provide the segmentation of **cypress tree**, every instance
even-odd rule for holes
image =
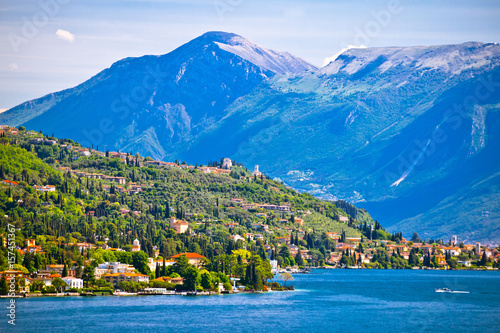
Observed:
[[[298,266],[303,266],[304,264],[304,263],[301,253],[300,248],[297,252],[297,253],[295,257],[295,261]]]
[[[248,264],[246,268],[245,280],[245,284],[251,284],[253,280],[252,273],[251,264]]]
[[[0,278],[0,295],[7,295],[8,293],[8,288],[7,281],[5,276],[2,276],[1,280]]]
[[[34,268],[38,271],[40,267],[40,265],[38,255],[35,255],[34,260]]]
[[[419,264],[418,259],[418,257],[415,252],[414,249],[412,249],[409,256],[409,265],[414,266],[415,266]]]
[[[481,259],[480,264],[481,266],[485,266],[487,262],[487,256],[485,250],[483,250],[482,258]]]
[[[257,282],[258,277],[256,273],[256,264],[254,263],[251,264],[252,278],[252,284],[256,287],[258,284],[258,280]]]
[[[27,252],[24,257],[23,260],[23,266],[29,270],[31,267],[31,253]]]

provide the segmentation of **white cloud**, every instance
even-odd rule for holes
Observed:
[[[12,71],[18,70],[19,68],[17,64],[16,63],[12,63],[9,65],[9,69]]]
[[[354,49],[365,48],[367,47],[363,45],[358,46],[352,45],[348,45],[348,47],[346,48],[341,49],[340,51],[331,57],[329,57],[325,58],[323,65],[324,66],[328,65],[329,63],[333,61],[339,56],[346,51],[350,49]]]
[[[74,42],[74,35],[68,31],[60,29],[59,28],[56,32],[56,35],[61,39],[70,42]]]

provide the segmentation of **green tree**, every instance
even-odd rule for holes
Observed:
[[[184,255],[180,255],[182,256],[177,257],[174,266],[174,271],[182,276],[184,271],[190,266],[188,258]]]
[[[150,269],[148,265],[148,258],[147,254],[143,251],[132,252],[132,264],[136,270],[137,269],[140,273],[147,275],[149,275],[150,271]]]
[[[451,269],[455,269],[457,267],[458,263],[457,259],[455,258],[451,258],[447,260],[447,263]]]
[[[300,249],[297,252],[297,253],[295,257],[295,261],[298,266],[304,266],[304,261],[302,257]]]
[[[231,283],[226,281],[226,282],[223,283],[223,286],[226,291],[232,291],[232,287]]]
[[[163,258],[163,264],[161,272],[161,276],[166,276],[167,274],[166,269],[165,258]]]
[[[280,256],[284,257],[282,258],[287,258],[291,256],[289,249],[287,245],[282,245],[279,252]]]
[[[480,261],[480,265],[482,266],[486,266],[487,262],[487,255],[485,250],[483,250],[483,253]]]
[[[147,286],[148,285],[144,282],[123,281],[122,281],[118,284],[119,289],[128,292],[136,292],[145,289]]]
[[[55,287],[53,286],[45,286],[44,288],[43,286],[42,293],[56,293],[57,291]]]
[[[420,237],[417,232],[414,232],[412,236],[411,241],[415,243],[422,243],[422,241]]]
[[[3,276],[0,280],[0,295],[7,295],[8,293],[8,288],[7,281],[5,276]]]
[[[206,290],[213,289],[212,278],[212,276],[208,271],[204,270],[201,273],[201,279],[200,283],[202,287]]]
[[[30,285],[30,290],[31,292],[38,291],[42,291],[45,285],[43,281],[39,280],[34,280]]]
[[[98,288],[110,289],[114,289],[114,287],[112,283],[108,283],[106,280],[101,278],[101,279],[96,280],[96,282],[95,283]]]
[[[193,266],[191,266],[186,268],[183,272],[184,281],[183,284],[186,290],[192,290],[192,291],[196,290],[196,286],[200,281],[199,282],[200,273],[199,275],[199,270]]]
[[[155,279],[159,278],[160,276],[160,272],[161,274],[160,270],[159,265],[157,262],[155,269]]]
[[[61,278],[57,277],[52,280],[52,285],[58,292],[62,290],[62,288],[66,288],[67,286],[67,285]]]
[[[431,263],[433,267],[438,268],[439,266],[436,255],[433,255],[432,258]]]
[[[33,255],[29,252],[27,252],[24,256],[23,261],[23,265],[27,270],[31,272],[34,271],[34,265]]]
[[[82,278],[84,282],[86,287],[88,287],[95,284],[94,268],[90,265],[86,265],[83,271]]]
[[[416,266],[420,265],[420,261],[416,252],[412,249],[410,252],[409,258],[408,262],[410,266]]]
[[[68,276],[68,272],[66,264],[65,263],[63,269],[62,273],[62,277],[66,277]]]

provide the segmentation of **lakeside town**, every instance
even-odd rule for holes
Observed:
[[[152,274],[142,274],[132,265],[119,262],[108,262],[98,263],[95,258],[85,261],[86,266],[73,266],[69,267],[65,264],[49,264],[41,268],[37,261],[34,271],[30,272],[23,266],[1,272],[2,281],[0,285],[0,291],[4,290],[14,279],[16,287],[16,294],[26,296],[91,295],[95,293],[86,291],[90,282],[100,286],[98,294],[107,295],[150,295],[185,294],[195,291],[183,288],[185,278],[174,272],[168,276],[161,273],[174,271],[178,265],[190,265],[200,270],[202,277],[209,272],[205,268],[208,264],[208,259],[197,253],[181,253],[166,259],[159,256],[155,258],[148,257],[146,264]],[[384,248],[391,261],[406,260],[412,269],[455,269],[498,270],[494,265],[488,265],[488,257],[494,258],[497,263],[500,256],[499,250],[483,247],[478,243],[474,245],[458,243],[454,237],[449,244],[443,245],[428,244],[409,241],[403,239],[395,242],[383,241],[376,245],[379,249]],[[380,255],[381,251],[369,246],[372,242],[367,242],[364,249],[360,240],[350,239],[345,243],[338,242],[325,263],[318,265],[309,254],[309,250],[301,249],[293,243],[293,236],[289,239],[280,239],[279,250],[272,244],[264,244],[273,276],[284,282],[294,279],[290,274],[307,273],[313,268],[369,268],[373,269],[384,268],[372,265],[374,256]],[[198,288],[198,294],[229,293],[250,291],[243,286],[235,284],[240,280],[229,276],[222,282],[218,282],[216,286],[206,283],[201,285],[209,288]],[[23,263],[30,267],[27,259],[31,254],[36,258],[44,253],[42,246],[36,244],[36,240],[27,238],[26,246],[16,250],[23,259]],[[270,259],[275,251],[284,252],[289,251],[296,261],[295,266],[279,267],[277,259]],[[95,244],[84,243],[60,244],[65,247],[74,248],[84,254],[92,253],[99,254],[105,251],[97,251]],[[283,290],[284,285],[275,282],[264,285],[264,290]],[[140,253],[141,247],[139,240],[135,239],[131,251]],[[104,246],[102,250],[113,252],[126,252],[122,249]],[[340,236],[330,232],[327,236],[339,241]],[[234,250],[240,255],[246,250]],[[157,256],[159,251],[155,249]]]
[[[268,178],[255,166],[252,172],[227,158],[211,162],[206,166],[189,165],[184,162],[164,162],[141,156],[82,147],[76,143],[20,128],[0,126],[1,153],[0,184],[2,242],[0,250],[0,295],[116,295],[196,293],[202,294],[248,292],[291,289],[294,274],[307,272],[313,268],[380,269],[453,269],[498,270],[500,259],[500,248],[476,244],[467,244],[451,234],[449,240],[424,240],[415,232],[409,241],[399,233],[389,233],[366,213],[345,202],[332,203],[321,201]]]

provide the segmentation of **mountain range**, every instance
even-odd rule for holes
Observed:
[[[216,156],[226,156],[248,165],[260,164],[262,171],[296,188],[326,199],[343,199],[365,208],[390,230],[401,231],[407,236],[416,229],[423,238],[449,238],[456,234],[461,240],[500,244],[500,45],[475,42],[454,45],[349,49],[322,69],[288,53],[268,50],[238,35],[221,32],[209,32],[165,55],[122,59],[78,86],[23,103],[1,114],[0,123],[38,130],[73,139],[102,150],[128,151],[164,160],[180,159],[193,163],[204,163]]]

